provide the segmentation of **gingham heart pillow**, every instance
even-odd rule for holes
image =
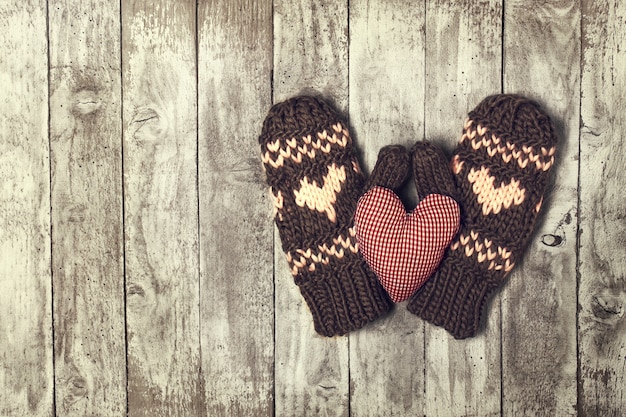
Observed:
[[[439,265],[446,249],[458,231],[460,222],[460,210],[458,205],[452,198],[438,194],[431,194],[425,197],[413,211],[407,213],[400,199],[392,190],[376,185],[360,198],[356,209],[354,222],[359,249],[369,266],[377,275],[382,285],[394,302],[400,302],[408,298],[419,289]]]

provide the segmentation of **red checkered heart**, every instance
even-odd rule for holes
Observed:
[[[459,229],[460,217],[460,210],[458,205],[452,198],[437,194],[432,194],[423,199],[412,212],[407,213],[401,201],[393,191],[380,187],[374,187],[360,198],[355,213],[355,229],[360,251],[368,264],[377,275],[381,283],[394,302],[400,302],[406,299],[419,289],[439,265],[446,249]]]

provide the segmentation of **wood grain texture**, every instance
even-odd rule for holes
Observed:
[[[218,0],[199,4],[198,17],[199,45],[199,184],[200,213],[201,327],[202,365],[208,416],[273,416],[273,388],[274,350],[273,213],[261,166],[258,138],[265,115],[271,104],[272,32],[272,1]]]
[[[344,0],[326,0],[311,2],[299,0],[274,1],[274,102],[281,101],[304,92],[315,92],[333,100],[340,109],[345,110],[348,102],[348,3]]]
[[[53,355],[51,287],[50,211],[48,118],[48,66],[46,36],[46,6],[44,1],[13,1],[0,3],[0,162],[0,301],[0,416],[53,416]]]
[[[502,378],[504,416],[534,415],[539,416],[574,415],[576,411],[576,221],[577,205],[579,92],[580,72],[580,10],[578,1],[556,1],[537,4],[531,9],[525,1],[506,1],[504,35],[505,42],[504,91],[524,94],[539,101],[551,116],[556,125],[558,138],[557,162],[552,173],[553,181],[533,236],[521,262],[511,274],[502,298],[503,373]]]
[[[426,15],[426,57],[425,138],[449,151],[457,147],[466,115],[486,96],[500,91],[501,67],[502,2],[497,0],[456,2],[448,1],[427,2]],[[500,358],[500,314],[499,295],[495,294],[488,302],[483,315],[480,332],[474,338],[458,341],[443,329],[426,324],[425,384],[426,416],[487,416],[500,415],[501,403],[500,379],[501,375]]]
[[[128,357],[128,407],[130,416],[204,415],[204,392],[200,377],[198,226],[197,169],[197,127],[195,25],[196,13],[194,1],[167,2],[129,1],[122,4],[124,111],[124,181],[126,248]]]
[[[580,196],[579,315],[579,416],[624,416],[626,405],[626,258],[624,253],[626,229],[624,198],[621,194],[626,177],[624,173],[626,151],[623,141],[626,125],[622,117],[626,98],[626,54],[623,48],[626,37],[625,15],[626,4],[616,1],[584,2],[583,3],[583,48],[581,104]]]
[[[408,0],[387,2],[350,1],[350,121],[354,129],[355,142],[362,154],[364,172],[373,170],[380,147],[391,144],[401,144],[410,148],[415,141],[423,139],[424,119],[424,27],[425,11],[424,4]],[[351,416],[363,416],[424,415],[424,335],[423,323],[406,310],[406,303],[397,304],[391,314],[350,335],[350,372]],[[415,193],[407,191],[403,197],[407,204],[415,204]],[[407,188],[414,191],[414,185],[411,179]]]
[[[311,314],[290,273],[280,242],[277,230],[275,230],[275,398],[275,412],[277,416],[288,415],[347,416],[349,412],[349,374],[348,337],[325,338],[315,333]],[[274,2],[274,102],[279,102],[299,94],[313,90],[334,101],[338,108],[345,111],[348,101],[348,6],[346,0],[325,0],[312,3],[304,0],[290,0]]]
[[[76,416],[93,415],[120,416],[126,413],[126,370],[124,304],[121,141],[121,94],[119,20],[119,8],[115,5],[103,7],[95,2],[55,1],[49,4],[50,34],[50,136],[52,164],[52,248],[54,299],[56,410],[59,415]]]

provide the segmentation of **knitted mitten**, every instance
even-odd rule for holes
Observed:
[[[355,214],[356,235],[360,250],[368,264],[377,275],[393,302],[401,302],[411,296],[428,278],[438,266],[446,249],[459,228],[459,208],[455,201],[448,196],[437,194],[428,195],[409,214],[396,193],[410,173],[410,155],[403,146],[389,146],[381,149],[378,160],[370,178],[370,188],[359,200]]]
[[[292,274],[312,314],[316,332],[325,336],[341,335],[361,327],[388,311],[392,305],[382,287],[359,253],[353,223],[353,215],[357,201],[363,190],[365,180],[359,166],[346,123],[335,110],[323,101],[313,97],[300,96],[272,106],[266,118],[259,138],[265,172],[275,203],[275,220]]]
[[[436,325],[442,326],[457,339],[472,337],[477,333],[484,304],[489,294],[502,285],[507,275],[520,259],[531,235],[536,219],[541,207],[550,169],[554,163],[556,139],[553,126],[549,118],[535,102],[517,95],[494,95],[486,98],[470,113],[459,144],[455,151],[449,168],[446,158],[438,148],[427,143],[418,143],[413,150],[415,182],[419,194],[440,193],[452,196],[461,206],[461,229],[447,251],[439,268],[410,300],[407,310]]]

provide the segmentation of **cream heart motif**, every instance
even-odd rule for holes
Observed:
[[[357,205],[354,222],[359,250],[370,267],[377,275],[382,285],[394,302],[400,302],[407,299],[421,287],[440,264],[446,249],[459,229],[460,217],[460,210],[458,205],[452,198],[437,194],[430,194],[420,202],[413,211],[407,213],[399,197],[391,190],[381,187],[374,187],[361,197]]]
[[[337,195],[342,190],[342,185],[346,179],[346,173],[345,166],[338,167],[335,163],[328,167],[328,174],[323,178],[324,184],[320,187],[315,180],[311,183],[306,176],[300,182],[301,186],[299,190],[294,190],[295,201],[298,206],[303,207],[307,207],[312,210],[316,210],[326,214],[329,220],[334,223],[336,222],[336,211],[334,205],[336,203]]]

